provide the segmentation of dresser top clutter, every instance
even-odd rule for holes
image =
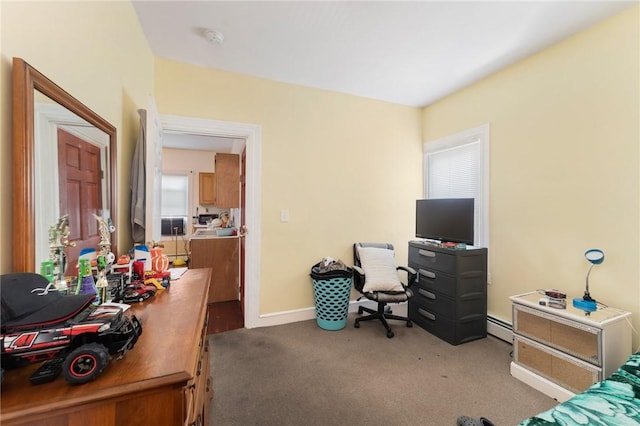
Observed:
[[[561,317],[571,320],[578,320],[582,323],[600,327],[612,321],[618,321],[631,316],[631,313],[616,308],[605,306],[599,307],[596,311],[590,312],[586,312],[572,306],[571,303],[567,303],[565,310],[547,306],[542,306],[538,301],[545,296],[537,291],[533,291],[517,295],[511,296],[510,300],[515,303],[534,308],[542,312],[546,312]]]
[[[189,269],[177,280],[172,281],[167,289],[143,303],[132,304],[130,309],[143,323],[143,331],[135,347],[122,358],[113,360],[96,380],[77,386],[70,385],[61,376],[51,382],[38,385],[30,384],[29,377],[37,367],[37,364],[6,371],[2,385],[1,400],[1,412],[2,424],[44,424],[45,419],[56,424],[90,424],[94,425],[137,424],[182,424],[189,418],[185,402],[190,400],[191,384],[202,371],[208,371],[208,353],[204,359],[202,353],[206,346],[207,299],[211,269]]]

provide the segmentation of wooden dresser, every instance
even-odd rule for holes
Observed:
[[[170,287],[145,302],[133,305],[131,311],[142,321],[143,331],[135,347],[120,360],[113,359],[97,379],[84,385],[72,386],[61,376],[51,383],[31,385],[28,378],[38,365],[6,371],[0,394],[1,409],[0,424],[5,425],[75,426],[138,425],[209,425],[209,405],[213,396],[213,385],[209,367],[209,350],[207,338],[207,299],[211,269],[190,269],[178,280],[172,282]]]

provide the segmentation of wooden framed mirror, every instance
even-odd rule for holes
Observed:
[[[48,258],[48,230],[62,214],[67,214],[72,202],[81,212],[70,215],[70,241],[80,237],[82,246],[93,244],[93,234],[98,234],[98,224],[96,218],[88,219],[94,213],[109,218],[117,228],[116,175],[116,128],[20,58],[13,58],[13,235],[13,272],[39,272],[39,264]],[[74,176],[75,182],[89,182],[77,191],[69,191],[70,180],[64,177],[71,175],[66,170],[67,157],[71,158],[68,163],[93,162],[95,180]],[[60,139],[61,132],[77,137],[89,144],[80,146],[76,159],[58,153],[64,146]],[[117,236],[115,232],[111,234],[111,251],[117,255]],[[71,193],[80,194],[75,201],[69,201],[66,196]],[[89,146],[90,155],[84,152],[82,146]],[[68,269],[67,274],[74,275]]]

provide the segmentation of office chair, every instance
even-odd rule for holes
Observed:
[[[372,309],[361,306],[358,309],[358,315],[367,312],[371,314],[355,319],[354,327],[359,329],[361,321],[379,319],[387,331],[387,338],[393,338],[394,334],[387,320],[394,320],[405,321],[407,327],[412,327],[414,323],[407,317],[393,315],[388,303],[398,303],[406,301],[414,295],[411,289],[418,275],[414,269],[407,267],[395,265],[393,245],[386,243],[355,243],[354,248],[354,287],[363,295],[357,299],[359,300],[363,297],[378,303],[377,310]],[[399,270],[405,271],[407,275],[407,285],[403,284],[398,273]]]

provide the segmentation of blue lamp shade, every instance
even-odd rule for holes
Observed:
[[[585,258],[591,263],[595,265],[596,264],[601,264],[604,260],[604,253],[602,250],[593,248],[588,250],[585,253]]]

